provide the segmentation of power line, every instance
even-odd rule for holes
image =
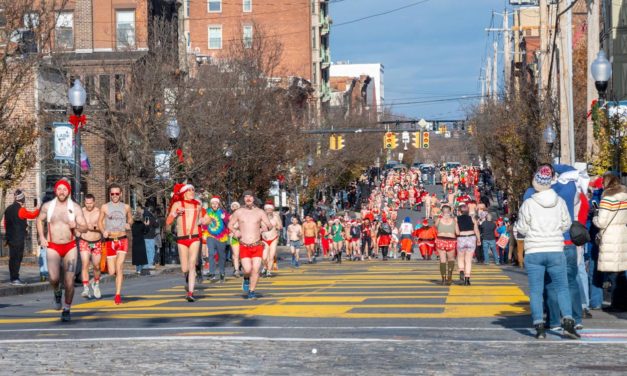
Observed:
[[[332,25],[332,27],[338,27],[358,22],[369,19],[396,12],[400,10],[406,9],[427,2],[431,0],[423,0],[421,1],[415,2],[401,7],[382,12],[363,17],[348,21],[335,24]]]

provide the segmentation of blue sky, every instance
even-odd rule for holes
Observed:
[[[386,103],[428,100],[481,94],[478,79],[485,52],[487,35],[484,29],[490,25],[493,10],[502,12],[506,4],[506,0],[430,0],[425,3],[393,13],[351,24],[332,28],[331,33],[331,53],[333,61],[349,61],[353,63],[381,63],[385,66],[384,86]],[[344,0],[331,2],[330,14],[335,24],[401,7],[417,0]],[[393,107],[393,112],[417,118],[437,119],[464,118],[465,108],[473,102],[466,100],[424,104],[399,105]],[[501,26],[502,17],[495,20],[497,28]]]

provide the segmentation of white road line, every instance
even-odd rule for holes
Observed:
[[[271,342],[307,342],[312,343],[316,342],[341,343],[446,343],[457,344],[461,343],[478,344],[532,344],[535,346],[543,344],[564,346],[565,344],[582,345],[588,345],[611,344],[625,346],[625,342],[604,340],[594,341],[551,340],[546,341],[530,340],[450,340],[434,339],[430,340],[424,339],[390,339],[368,338],[297,338],[281,337],[277,338],[269,337],[243,336],[164,336],[162,337],[111,337],[76,339],[28,339],[0,340],[0,344],[40,343],[83,342],[97,342],[106,341],[110,342],[129,341],[147,341],[154,342],[158,340],[169,341],[182,341],[201,340],[205,341],[209,338],[213,340],[218,340],[236,342],[248,341]]]
[[[412,326],[344,326],[340,327],[326,326],[261,326],[257,327],[247,326],[185,326],[183,327],[132,327],[124,328],[116,327],[108,328],[104,327],[68,328],[37,328],[3,329],[0,332],[12,333],[13,332],[39,332],[44,331],[55,332],[110,331],[173,331],[196,330],[281,330],[382,330],[412,330],[419,331],[423,330],[452,331],[518,331],[531,330],[531,327],[504,328],[475,328]],[[627,329],[619,329],[603,328],[601,329],[584,329],[581,333],[600,333],[604,332],[621,333],[627,333]]]

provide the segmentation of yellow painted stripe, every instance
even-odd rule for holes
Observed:
[[[457,295],[459,296],[449,296],[446,300],[446,304],[463,303],[529,303],[529,298],[525,296],[507,295],[509,296],[496,295],[492,295],[468,296]]]

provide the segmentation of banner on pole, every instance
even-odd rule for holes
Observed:
[[[74,157],[74,138],[73,129],[71,124],[67,123],[56,122],[53,123],[54,151],[54,160],[64,160],[73,161]]]

